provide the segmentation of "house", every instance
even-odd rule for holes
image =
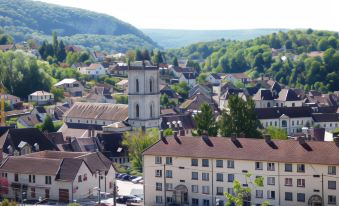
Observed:
[[[35,128],[25,128],[21,129],[11,128],[5,133],[0,137],[0,146],[3,156],[5,157],[9,155],[22,155],[34,152],[42,151],[47,150],[58,150],[55,144],[48,140],[45,134],[40,131],[39,129]]]
[[[186,82],[189,87],[192,87],[196,85],[196,79],[197,75],[195,73],[189,72],[184,72],[186,73],[181,73],[181,75],[179,77],[179,82]]]
[[[126,93],[128,92],[128,79],[123,79],[116,84],[124,93]]]
[[[54,102],[54,94],[44,91],[36,91],[28,96],[28,100],[29,102],[33,102],[37,104],[38,105],[43,105],[50,104]]]
[[[165,114],[161,116],[162,120],[161,123],[161,129],[164,130],[165,130],[169,128],[175,131],[181,132],[183,134],[191,134],[192,130],[196,129],[196,124],[193,118],[193,117],[192,113],[188,112],[187,113],[181,114]]]
[[[206,103],[210,105],[213,109],[213,111],[217,111],[218,109],[212,100],[212,98],[203,94],[199,93],[197,93],[197,94],[184,101],[179,107],[180,112],[183,113],[187,111],[196,112],[200,111],[200,108],[202,104]]]
[[[63,79],[63,80],[59,82],[54,85],[55,87],[60,88],[67,92],[72,96],[82,96],[84,90],[84,86],[78,80],[71,78],[69,79]]]
[[[221,78],[219,74],[215,73],[211,73],[206,77],[206,81],[214,85],[220,85],[221,83],[222,78]]]
[[[261,123],[264,128],[271,127],[277,127],[285,130],[289,134],[295,133],[299,131],[306,125],[312,125],[313,121],[312,116],[313,111],[311,107],[272,107],[270,108],[256,108],[255,111],[257,113],[257,117]]]
[[[0,94],[0,99],[4,99],[6,103],[10,106],[11,109],[17,108],[21,108],[22,106],[22,102],[20,98],[10,94]]]
[[[88,75],[92,77],[93,78],[102,77],[100,76],[106,75],[106,70],[107,70],[102,64],[96,63],[92,63],[90,66],[86,67],[82,67],[78,68],[78,71],[82,74]]]
[[[199,84],[197,84],[194,86],[189,90],[188,97],[191,97],[199,93],[202,94],[204,94],[206,96],[212,96],[213,92],[212,91],[208,86]]]
[[[15,50],[16,48],[17,47],[13,44],[9,44],[7,45],[0,45],[0,50],[4,52],[11,50]]]
[[[21,199],[24,191],[26,194],[25,199],[30,200],[47,199],[67,203],[76,200],[80,201],[89,197],[95,197],[100,192],[94,188],[97,187],[102,192],[113,194],[113,187],[115,183],[115,170],[110,160],[100,153],[96,152],[92,153],[86,152],[73,152],[51,151],[43,151],[35,153],[19,156],[9,156],[0,167],[0,171],[5,183],[9,186],[2,195],[6,198]]]
[[[230,88],[220,96],[219,97],[217,100],[217,102],[219,109],[227,109],[228,107],[228,102],[229,98],[233,95],[236,95],[245,101],[248,99],[248,96],[244,93],[242,89],[236,89]]]
[[[110,103],[114,104],[116,103],[115,98],[114,100],[111,92],[109,92],[111,91],[104,88],[106,87],[96,86],[94,87],[93,87],[91,91],[87,94],[85,98],[87,102],[105,103]]]
[[[67,123],[79,125],[94,126],[104,126],[112,124],[118,122],[124,121],[128,119],[128,105],[121,104],[99,103],[80,102],[76,102],[66,113],[64,116],[64,122]]]
[[[234,180],[238,180],[243,187],[251,189],[250,202],[243,205],[262,205],[264,201],[268,201],[270,205],[298,206],[317,205],[336,205],[339,194],[337,184],[339,176],[337,171],[339,167],[339,142],[305,141],[304,137],[297,140],[272,140],[268,135],[264,139],[212,137],[204,136],[197,137],[187,136],[180,136],[174,132],[174,136],[166,137],[162,136],[159,141],[144,151],[143,155],[144,175],[144,204],[162,206],[167,204],[200,206],[205,205],[225,205],[226,201],[225,192],[235,194],[233,187]],[[250,183],[257,177],[263,177],[263,187],[257,187]],[[249,180],[248,175],[252,175]]]
[[[194,68],[188,67],[173,66],[169,66],[168,68],[168,72],[171,73],[172,76],[178,78],[183,74],[181,73],[193,73],[195,72]]]
[[[113,76],[123,77],[127,77],[128,73],[128,65],[125,63],[118,63],[120,62],[116,63],[112,65],[110,65],[108,69],[108,73]]]
[[[314,123],[314,125],[319,125],[322,129],[323,127],[326,131],[331,132],[335,130],[337,128],[339,128],[339,113],[313,113],[312,116]]]
[[[274,106],[275,104],[274,98],[271,90],[267,89],[259,89],[257,93],[254,95],[252,99],[253,99],[255,103],[255,107],[258,108],[269,108]]]
[[[95,62],[100,62],[105,60],[105,56],[106,56],[103,52],[99,51],[92,51],[91,54]]]
[[[226,74],[225,78],[228,82],[232,82],[233,84],[237,82],[241,82],[245,84],[250,82],[251,80],[251,78],[245,73],[228,73],[230,74]]]
[[[275,99],[275,106],[282,107],[301,107],[303,103],[303,100],[299,98],[295,91],[291,89],[281,89],[278,95],[278,98]]]

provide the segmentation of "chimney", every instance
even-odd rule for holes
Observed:
[[[173,134],[174,134],[174,138],[177,138],[178,136],[178,131],[174,131]]]
[[[237,141],[237,134],[236,133],[232,133],[231,138],[231,139],[233,142]]]
[[[308,151],[312,151],[312,149],[309,145],[309,143],[308,145],[305,139],[305,137],[301,136],[299,138],[298,136],[298,141],[301,146],[306,150]]]
[[[67,136],[66,139],[67,143],[70,144],[71,144],[71,137]]]
[[[8,150],[9,156],[13,156],[14,152],[14,151],[11,145],[10,144],[7,148]]]
[[[179,131],[180,136],[185,136],[185,129],[184,131],[183,129]]]
[[[202,135],[202,138],[204,141],[208,141],[209,139],[208,135],[206,133]]]
[[[266,134],[265,133],[264,138],[266,143],[270,143],[271,141],[271,136]]]

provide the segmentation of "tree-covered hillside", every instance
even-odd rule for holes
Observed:
[[[187,58],[199,61],[203,61],[202,66],[203,70],[207,72],[224,72],[228,73],[243,72],[247,71],[251,76],[256,77],[263,75],[270,76],[282,83],[294,87],[308,89],[316,89],[324,92],[339,90],[339,37],[337,32],[323,31],[315,31],[310,29],[306,30],[291,30],[287,32],[280,32],[256,38],[252,40],[242,41],[221,40],[210,42],[193,44],[176,50],[170,50],[168,53],[168,58]]]
[[[111,16],[74,8],[60,6],[29,0],[0,0],[0,27],[7,33],[13,36],[17,42],[33,38],[41,40],[52,34],[53,30],[57,32],[59,36],[66,36],[69,41],[76,44],[79,42],[89,46],[95,37],[97,46],[104,47],[108,50],[126,51],[125,46],[134,48],[141,47],[157,47],[157,44],[139,30],[131,25],[121,21]],[[83,38],[78,36],[83,34]],[[132,39],[132,43],[128,42]]]

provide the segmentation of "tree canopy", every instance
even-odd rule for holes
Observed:
[[[197,113],[194,117],[195,122],[197,126],[197,134],[200,135],[207,134],[210,136],[217,136],[218,132],[218,126],[215,119],[214,112],[211,106],[210,106],[206,103],[205,103],[201,105],[200,110],[202,112]]]

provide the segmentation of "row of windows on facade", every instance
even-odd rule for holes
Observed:
[[[135,113],[136,111],[135,115],[138,119],[140,116],[140,111],[139,104],[136,104],[135,109]],[[149,111],[150,117],[151,118],[155,117],[154,116],[154,109],[152,108],[154,108],[153,104],[151,104],[149,109],[150,113]]]
[[[31,183],[36,183],[36,177],[37,176],[29,174],[31,175],[28,175],[28,182]],[[80,175],[78,177],[78,182],[87,181],[87,174],[82,175],[84,176]],[[50,176],[45,176],[45,184],[52,184],[52,177]],[[19,175],[20,174],[16,173],[14,175],[14,180],[15,182],[19,182]],[[8,174],[7,173],[2,173],[1,175],[3,178],[7,178],[8,176]]]
[[[201,172],[201,180],[204,181],[209,181],[210,179],[210,173]],[[305,187],[305,179],[301,178],[297,178],[297,187]],[[222,173],[216,173],[216,181],[220,182],[224,182],[224,174]],[[335,190],[336,190],[336,181],[328,181],[328,189]],[[285,178],[285,186],[293,187],[293,179],[291,178]],[[267,177],[267,185],[275,185],[275,177]],[[233,174],[227,174],[227,182],[228,182],[232,183],[235,179],[235,175]],[[192,172],[191,175],[191,180],[199,180],[199,173],[197,172]],[[165,173],[165,177],[168,178],[173,178],[173,171],[171,170],[166,170]],[[156,170],[155,172],[155,176],[158,177],[162,177],[162,170]]]
[[[46,99],[45,100],[53,98],[52,97],[52,95],[47,95],[49,96],[44,95],[46,96],[40,96],[41,101],[42,100]],[[30,96],[30,100],[33,100],[33,97],[35,96]],[[37,98],[39,101],[39,96]]]
[[[268,189],[266,199],[274,200],[276,198],[276,194],[275,191],[269,190]],[[297,202],[304,202],[306,201],[306,197],[305,193],[298,193],[296,194],[297,198]],[[334,195],[328,195],[327,200],[328,198],[328,204],[333,205],[337,204],[336,203],[336,196]],[[264,197],[264,191],[262,190],[256,190],[255,193],[255,197],[258,199],[263,199]],[[285,192],[285,201],[294,201],[293,194],[292,192]],[[216,195],[224,196],[224,188],[222,187],[217,187],[216,190]],[[205,194],[210,194],[210,190],[209,186],[202,186],[202,193]],[[199,189],[198,185],[192,185],[191,189],[192,193],[198,193]],[[199,205],[199,199],[197,198],[192,198],[192,204],[190,205]],[[162,203],[162,196],[156,196],[156,203]],[[227,193],[232,194],[234,195],[234,191],[233,188],[228,188],[228,189]],[[209,206],[209,200],[203,199],[203,205],[206,205],[207,202]],[[170,196],[167,200],[167,202],[171,202],[173,201]],[[222,199],[219,203],[219,205],[224,205],[224,201],[223,203]],[[161,188],[161,185],[157,185],[157,187]],[[172,187],[168,185],[166,188]],[[172,189],[167,189],[170,190]]]
[[[293,172],[293,164],[291,163],[285,163],[285,172]],[[305,164],[297,164],[297,172],[300,173],[305,173]],[[328,174],[331,175],[336,175],[336,166],[328,166]],[[255,162],[255,170],[263,170],[264,166],[264,162]],[[265,165],[267,165],[267,171],[275,171],[275,163],[271,162],[269,162]],[[218,168],[223,168],[224,166],[224,160],[216,160],[214,165]],[[209,167],[210,163],[209,165],[210,160],[208,159],[201,159],[201,166],[204,167]],[[227,162],[227,168],[235,168],[235,164],[234,160],[226,160]],[[195,166],[195,167],[199,166],[199,160],[197,159],[191,159],[191,166]],[[155,156],[155,164],[162,164],[162,157],[158,156]],[[172,165],[173,163],[172,157],[166,157],[166,164],[168,165]]]
[[[90,120],[86,120],[86,123],[89,124],[89,123],[94,124],[92,123],[97,124],[97,123],[96,119],[93,123],[93,120],[88,121]],[[70,120],[68,121],[72,123],[74,121],[72,119],[68,119]],[[76,122],[80,123],[82,121],[79,120]],[[106,125],[106,123],[104,120],[103,125]]]
[[[149,81],[149,91],[150,93],[155,92],[154,85],[154,81],[155,80],[151,79]],[[139,85],[139,81],[137,78],[135,81],[135,90],[138,94],[140,92]]]
[[[293,126],[303,126],[304,124],[303,120],[302,119],[299,123],[299,120],[294,121],[293,119],[291,122],[292,127]],[[269,121],[271,122],[266,122],[265,125],[266,127],[271,126],[273,126],[273,122],[275,127],[279,126],[278,125],[278,121],[273,121],[275,122]],[[281,125],[283,127],[287,127],[287,122],[286,120],[282,120]]]

